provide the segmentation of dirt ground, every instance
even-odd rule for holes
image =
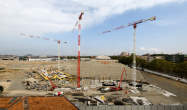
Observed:
[[[24,76],[25,72],[31,71],[37,69],[41,67],[57,67],[57,62],[54,61],[50,62],[30,61],[32,62],[24,61],[1,61],[0,66],[0,67],[4,67],[5,69],[0,71],[0,82],[4,85],[8,85],[4,87],[9,93],[13,93],[10,91],[17,91],[24,90],[23,84],[20,82],[24,81]],[[115,62],[117,61],[108,61],[106,65],[106,61],[98,61],[94,60],[92,61],[81,61],[81,77],[88,77],[96,79],[102,79],[109,80],[107,79],[119,80],[121,75],[121,72],[124,66],[124,65],[117,63]],[[77,61],[75,60],[71,60],[67,61],[61,61],[60,66],[65,72],[75,75],[77,74]],[[131,73],[131,68],[130,70],[127,66],[126,68],[127,72],[127,78],[124,78],[129,80],[133,77],[128,73]],[[141,76],[140,72],[137,72],[137,80],[144,80],[142,74]],[[9,81],[7,83],[7,80],[11,80]]]
[[[53,61],[54,62],[42,62],[14,61],[0,61],[0,67],[4,67],[5,69],[4,70],[0,70],[0,85],[3,85],[5,89],[3,95],[8,96],[13,96],[30,95],[34,96],[39,95],[45,95],[47,91],[34,91],[26,90],[23,85],[22,82],[25,78],[25,72],[28,72],[36,69],[40,67],[44,67],[49,66],[57,67],[57,62]],[[187,97],[185,93],[187,93],[187,85],[168,79],[146,73],[143,73],[139,71],[137,71],[137,80],[148,81],[148,82],[168,91],[173,93],[177,96],[175,97],[173,96],[167,97],[154,91],[141,93],[136,95],[137,96],[144,96],[154,104],[173,104],[186,103],[187,101],[185,97]],[[97,80],[98,79],[102,79],[109,80],[107,79],[119,80],[121,75],[122,69],[123,69],[124,65],[121,64],[115,61],[104,61],[92,60],[90,61],[81,61],[81,77],[91,77]],[[60,66],[61,64],[61,69],[68,73],[75,75],[77,74],[77,61],[75,60],[70,60],[66,61],[61,61]],[[124,75],[124,79],[131,80],[132,78],[132,74],[131,76],[132,69],[128,67],[125,66],[127,73],[127,75]],[[120,94],[124,94],[123,90]]]

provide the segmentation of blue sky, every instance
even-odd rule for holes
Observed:
[[[81,0],[73,0],[70,2],[61,2],[60,0],[56,0],[53,2],[50,0],[45,1],[41,0],[38,4],[35,4],[35,0],[31,0],[31,2],[21,2],[18,0],[14,3],[8,1],[0,0],[0,6],[5,7],[0,12],[4,17],[0,18],[0,54],[11,54],[22,55],[30,53],[36,55],[57,55],[57,46],[56,42],[37,39],[25,38],[19,35],[19,33],[25,33],[29,35],[38,35],[45,37],[57,39],[68,42],[68,44],[62,44],[61,55],[77,55],[77,31],[72,32],[73,26],[81,10],[86,10],[82,21],[81,42],[81,55],[118,55],[123,51],[132,52],[133,40],[133,28],[130,27],[109,33],[103,34],[98,34],[104,31],[120,25],[124,25],[140,19],[145,19],[154,16],[158,17],[156,21],[150,21],[137,25],[137,54],[152,53],[176,53],[180,52],[187,53],[187,43],[186,45],[187,38],[186,33],[187,35],[187,12],[186,14],[187,6],[187,2],[184,0],[146,0],[138,1],[140,0],[131,0],[134,2],[126,2],[112,3],[116,1],[109,0],[109,3],[106,2],[95,4],[88,0],[90,2],[84,2]]]

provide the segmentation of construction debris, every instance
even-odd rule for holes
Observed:
[[[154,85],[150,85],[150,84],[144,81],[138,80],[140,81],[136,81],[136,86],[132,85],[133,80],[126,80],[122,79],[123,77],[123,72],[121,75],[121,79],[119,80],[113,80],[105,78],[104,78],[97,79],[91,76],[82,77],[81,80],[81,87],[79,88],[76,87],[76,81],[75,76],[72,75],[61,71],[60,72],[54,69],[40,68],[40,69],[32,71],[33,72],[27,72],[25,76],[26,76],[25,80],[23,82],[24,85],[27,90],[46,91],[46,95],[49,96],[65,96],[73,102],[79,102],[83,104],[91,106],[110,105],[150,105],[151,103],[146,97],[142,96],[141,96],[143,92],[150,92],[154,90],[158,92],[158,93],[166,96],[167,97],[172,96],[176,96],[175,95],[158,87]]]
[[[26,76],[26,78],[23,82],[24,85],[27,90],[31,90],[32,89],[36,90],[40,90],[44,91],[53,90],[57,87],[60,87],[61,88],[64,84],[69,82],[73,80],[74,76],[70,74],[62,72],[56,71],[58,70],[54,70],[51,68],[49,69],[38,69],[37,71],[35,70],[31,72],[27,72],[25,76]]]
[[[128,97],[129,98],[123,98],[122,101],[123,101],[125,105],[132,105],[130,104],[136,105],[136,104],[132,99]]]
[[[144,92],[152,88],[156,88],[156,86],[150,86],[148,87],[149,84],[145,82],[137,81],[136,86],[131,85],[132,81],[120,80],[106,80],[100,81],[93,78],[88,79],[88,78],[81,80],[91,80],[92,84],[82,87],[77,90],[76,87],[68,86],[67,85],[73,81],[73,75],[61,72],[49,70],[39,69],[41,70],[26,73],[26,78],[24,82],[23,83],[26,89],[31,90],[36,90],[47,91],[51,90],[51,86],[53,87],[55,84],[55,88],[53,88],[53,92],[52,93],[48,93],[48,95],[57,96],[69,95],[71,100],[73,101],[77,101],[81,102],[90,106],[109,105],[150,105],[151,103],[144,97],[136,97],[138,96],[130,97],[124,97],[122,94],[118,93],[121,90],[125,90],[127,94],[128,90],[131,94],[139,94],[140,92]],[[165,94],[169,94],[170,93],[164,92]],[[92,94],[89,93],[91,92]]]
[[[72,96],[84,96],[84,93],[80,92],[79,92],[72,93]]]
[[[106,99],[105,98],[104,96],[96,96],[95,99],[101,103],[103,103],[104,104]]]
[[[144,97],[129,97],[138,105],[150,105],[151,103]]]
[[[124,105],[124,103],[122,101],[118,100],[114,101],[114,104],[117,105]]]

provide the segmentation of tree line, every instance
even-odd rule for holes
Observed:
[[[159,72],[170,75],[182,78],[186,78],[187,80],[187,61],[182,62],[178,63],[174,63],[169,61],[167,61],[163,59],[155,59],[150,62],[147,61],[141,58],[137,57],[136,58],[136,66],[142,68],[143,71],[144,69],[145,68]],[[121,63],[130,66],[128,67],[132,67],[133,57],[132,55],[128,57],[122,56],[111,56],[112,59],[116,59],[117,60]]]

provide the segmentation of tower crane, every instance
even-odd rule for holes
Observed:
[[[110,30],[103,31],[102,34],[105,34],[113,31],[118,30],[131,26],[133,26],[134,31],[133,44],[133,72],[132,73],[133,85],[136,86],[136,32],[137,24],[143,23],[148,21],[152,21],[156,20],[156,16],[152,16],[154,17],[151,17],[147,19],[143,19],[136,21],[132,23],[130,23],[127,25],[123,25],[113,28]]]
[[[81,27],[81,23],[82,17],[84,14],[84,12],[82,11],[79,16],[77,21],[76,22],[76,23],[73,29],[74,31],[74,28],[78,26],[78,52],[77,65],[77,88],[80,88],[80,37]]]
[[[61,44],[61,40],[57,40],[52,38],[48,38],[39,36],[29,35],[22,33],[19,34],[22,36],[23,36],[27,37],[40,39],[45,40],[53,41],[57,43],[58,45],[58,71],[60,71],[60,56]],[[65,44],[67,44],[67,42],[62,42]]]
[[[48,38],[44,37],[46,38],[43,37],[31,35],[23,34],[25,33],[20,33],[21,37],[22,36],[33,38],[36,38],[44,40],[48,40],[56,42],[58,45],[58,71],[60,71],[60,51],[61,49],[60,50],[61,43],[61,42],[62,41],[51,38]],[[46,76],[47,80],[49,80],[50,83],[52,87],[51,90],[53,90],[57,87],[56,86],[51,80],[48,76]],[[62,43],[66,43],[68,42],[64,42]]]

